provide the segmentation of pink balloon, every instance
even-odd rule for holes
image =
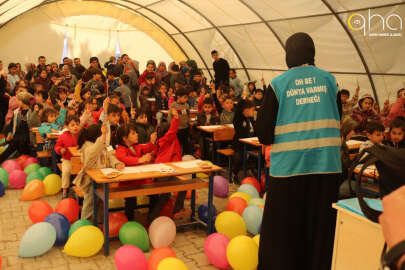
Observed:
[[[21,189],[25,187],[25,183],[26,179],[27,176],[25,172],[21,170],[13,170],[9,175],[9,183],[11,187],[17,189]]]
[[[134,246],[130,245],[124,245],[119,248],[116,252],[114,258],[115,264],[118,270],[147,270],[147,260],[145,256],[142,251],[138,248]]]
[[[149,228],[149,235],[150,241],[152,245],[154,248],[163,247],[167,247],[174,241],[176,234],[176,226],[174,222],[171,218],[165,216],[161,216],[161,217],[156,218],[151,224]]]
[[[2,168],[4,168],[9,174],[14,171],[17,170],[21,170],[21,167],[17,161],[18,160],[12,159],[11,160],[7,160],[2,163]]]
[[[205,254],[210,263],[214,265],[216,267],[222,269],[226,269],[230,267],[227,257],[226,253],[227,247],[230,241],[228,237],[222,234],[218,233],[214,233],[210,235],[209,235],[205,241],[204,246],[204,248]]]
[[[37,158],[32,157],[28,157],[30,158],[27,158],[23,164],[23,166],[24,168],[33,163],[39,164],[37,163],[39,163]]]
[[[216,175],[218,176],[214,176],[214,195],[218,197],[224,198],[228,196],[229,187],[228,182],[223,176],[222,176]]]

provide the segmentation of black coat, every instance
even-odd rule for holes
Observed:
[[[228,63],[225,59],[221,58],[220,57],[218,61],[214,61],[213,66],[215,73],[215,84],[217,88],[220,84],[230,85],[229,84],[229,72],[230,68]]]

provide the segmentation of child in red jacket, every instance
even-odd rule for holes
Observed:
[[[119,127],[117,131],[117,139],[119,144],[116,150],[116,156],[118,160],[122,162],[127,166],[134,166],[139,165],[146,164],[151,162],[153,158],[153,153],[155,149],[156,137],[156,133],[152,133],[150,137],[150,142],[147,144],[138,144],[138,136],[135,125],[131,124],[125,124]],[[129,221],[134,219],[134,211],[136,207],[136,196],[131,198],[125,198],[125,213]],[[125,184],[144,184],[146,181],[133,181]]]
[[[62,195],[62,199],[68,198],[68,189],[70,185],[71,167],[71,159],[72,155],[68,149],[68,147],[72,147],[77,146],[77,140],[80,129],[80,119],[75,115],[69,115],[66,120],[65,124],[68,130],[63,133],[58,139],[55,146],[55,151],[57,154],[62,156],[62,188],[63,192]]]

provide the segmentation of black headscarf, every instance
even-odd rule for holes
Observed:
[[[300,32],[294,34],[287,39],[286,44],[286,63],[289,69],[290,68],[298,66],[305,64],[314,65],[315,48],[314,43],[312,39],[309,35],[305,33]]]

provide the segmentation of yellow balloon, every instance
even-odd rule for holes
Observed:
[[[125,203],[125,199],[121,198],[117,199],[109,199],[109,208],[117,208],[124,207]]]
[[[247,236],[237,236],[230,241],[227,247],[227,251],[226,252],[228,261],[234,270],[253,270],[257,268],[258,262],[258,247],[253,239]]]
[[[221,233],[225,235],[230,239],[240,235],[246,235],[246,225],[243,219],[240,215],[235,212],[231,211],[224,211],[217,216],[215,223],[215,227],[218,233]]]
[[[60,176],[56,174],[50,174],[44,178],[43,182],[45,186],[45,194],[48,195],[53,195],[58,193],[61,189],[62,184]]]
[[[98,253],[103,246],[104,242],[104,238],[103,233],[100,229],[94,226],[90,225],[81,227],[75,231],[69,238],[67,242],[64,247],[63,252],[69,255],[77,257],[89,257],[94,255]]]
[[[157,270],[188,270],[188,268],[182,261],[177,258],[171,257],[170,257],[162,260],[158,265]]]
[[[232,194],[229,199],[236,197],[239,197],[245,200],[247,204],[251,199],[251,196],[249,194],[242,192],[236,192]]]
[[[196,176],[197,178],[204,179],[208,178],[208,175],[204,173],[197,173]]]
[[[260,240],[260,234],[258,234],[254,236],[253,238],[254,242],[258,245],[256,246],[259,246]]]

